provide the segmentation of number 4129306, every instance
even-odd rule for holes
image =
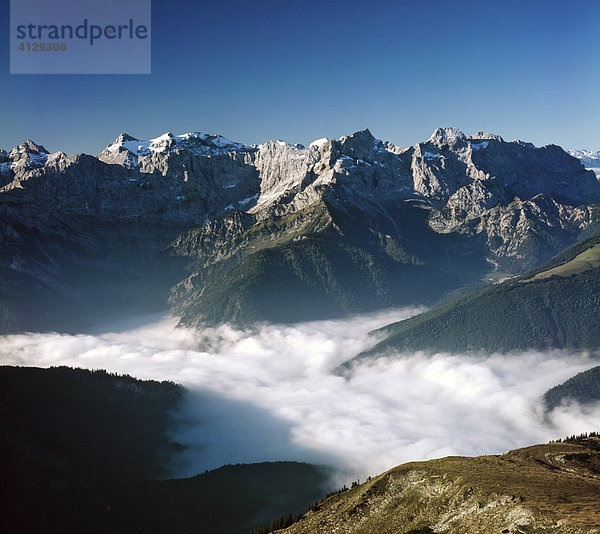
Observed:
[[[36,42],[32,43],[26,42],[21,42],[18,49],[22,51],[30,51],[37,52],[35,51],[46,52],[57,52],[66,50],[66,43],[38,43]]]

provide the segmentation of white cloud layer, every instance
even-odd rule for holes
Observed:
[[[545,417],[541,398],[549,388],[599,363],[585,354],[571,354],[559,351],[483,356],[448,354],[426,355],[418,353],[361,363],[345,378],[334,372],[337,366],[373,344],[377,339],[368,335],[371,330],[415,313],[415,308],[341,320],[304,323],[290,326],[268,325],[252,330],[237,330],[227,325],[199,330],[175,328],[175,319],[160,319],[126,331],[93,335],[31,334],[0,337],[0,364],[46,367],[64,365],[126,373],[145,379],[169,379],[186,385],[191,392],[177,416],[174,437],[189,448],[173,463],[177,475],[190,475],[228,463],[287,459],[334,465],[352,478],[374,475],[399,463],[443,456],[500,453],[513,448],[600,428],[600,406],[583,408],[576,404],[561,406]]]

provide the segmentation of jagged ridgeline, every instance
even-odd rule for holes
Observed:
[[[477,288],[500,278],[537,267],[565,247],[598,231],[600,188],[594,173],[556,145],[537,148],[521,141],[506,142],[496,135],[484,133],[468,136],[453,128],[437,129],[429,140],[404,149],[375,139],[367,129],[339,139],[321,139],[306,147],[272,140],[262,145],[246,145],[208,134],[165,135],[145,142],[123,133],[98,156],[51,154],[31,140],[0,156],[0,326],[3,332],[54,329],[81,331],[100,318],[170,308],[187,324],[218,322],[293,321],[345,315],[410,304],[433,304],[451,292]]]

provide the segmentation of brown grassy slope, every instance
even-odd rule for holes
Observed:
[[[554,533],[568,534],[600,532],[600,439],[590,438],[573,443],[554,443],[515,450],[500,456],[466,457],[453,457],[401,465],[359,486],[325,500],[317,510],[308,512],[301,521],[288,528],[284,533],[425,534],[434,532],[463,534]]]
[[[532,278],[523,282],[528,282],[532,280],[546,279],[552,276],[558,276],[565,277],[575,275],[593,269],[600,267],[600,244],[596,244],[578,255],[570,261],[537,274]]]

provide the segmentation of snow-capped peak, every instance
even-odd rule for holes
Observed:
[[[596,151],[583,149],[568,149],[565,151],[572,156],[577,158],[583,161],[588,160],[594,160],[594,163],[600,163],[600,150]]]
[[[139,141],[136,138],[124,132],[117,137],[117,138],[114,143],[122,143],[128,141]]]
[[[12,149],[9,155],[10,159],[19,159],[19,156],[24,156],[27,154],[50,154],[43,146],[39,145],[29,139]]]
[[[580,160],[586,168],[594,171],[600,180],[600,151],[596,151],[583,149],[567,149],[566,152],[572,156]]]
[[[48,162],[55,163],[67,156],[61,151],[50,154],[43,146],[37,144],[30,139],[13,148],[8,154],[3,150],[0,151],[0,174],[4,174],[11,170],[16,171],[30,170],[42,167]]]
[[[10,168],[14,169],[18,167],[29,169],[43,166],[48,159],[49,153],[43,146],[37,144],[31,140],[28,140],[13,148],[8,155],[9,162],[3,162],[2,173]]]
[[[318,149],[319,149],[328,142],[328,138],[325,137],[314,140],[309,145],[310,148],[314,147]]]
[[[129,151],[137,158],[176,149],[188,150],[198,156],[205,156],[223,154],[231,152],[241,152],[254,150],[254,147],[235,142],[218,135],[214,135],[197,132],[190,132],[178,135],[167,132],[157,137],[147,140],[139,140],[127,134],[122,134],[105,149],[105,153],[115,153]]]

